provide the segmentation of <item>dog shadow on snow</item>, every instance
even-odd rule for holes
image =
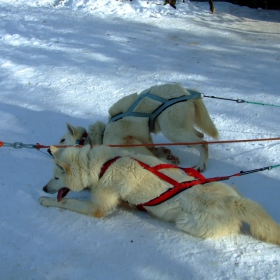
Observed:
[[[91,119],[84,119],[70,116],[62,113],[45,110],[40,111],[9,104],[0,103],[0,111],[2,118],[1,128],[1,140],[7,142],[19,142],[38,143],[48,145],[57,144],[61,136],[67,131],[66,122],[68,122],[75,126],[78,125],[83,126],[87,128],[89,124],[101,120],[105,121],[106,118],[95,114]]]
[[[76,125],[81,125],[87,128],[88,125],[102,117],[97,115],[92,119],[81,119],[66,115],[62,113],[45,110],[39,111],[0,102],[0,113],[1,117],[0,128],[0,141],[9,143],[20,142],[27,144],[34,144],[39,143],[43,145],[52,145],[57,144],[61,136],[67,131],[66,122]],[[0,147],[1,159],[5,164],[0,170],[1,181],[6,185],[15,185],[15,188],[22,189],[24,184],[33,186],[30,190],[36,198],[43,194],[42,187],[52,175],[53,163],[52,157],[47,153],[47,149],[40,149],[40,151],[33,149],[14,149],[11,147]]]

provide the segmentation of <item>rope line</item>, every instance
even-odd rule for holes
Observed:
[[[149,144],[151,143],[141,144],[110,144],[106,146],[113,147],[145,147],[166,146],[190,146],[195,145],[216,144],[223,144],[249,142],[273,141],[279,141],[280,137],[276,137],[274,138],[262,138],[258,139],[230,140],[224,140],[210,141],[190,142],[186,142],[166,143],[157,143]],[[37,142],[36,147],[37,149],[44,148],[48,148],[51,146],[45,146],[38,143]],[[59,148],[74,147],[72,146],[59,146],[55,145],[55,147]],[[84,146],[78,145],[77,148],[83,147]],[[92,148],[95,145],[91,145]]]
[[[280,105],[264,103],[260,102],[247,101],[242,99],[238,99],[224,98],[215,96],[211,96],[203,94],[203,97],[211,98],[216,99],[224,100],[229,101],[233,101],[239,103],[244,103],[258,105],[267,106],[280,107]]]
[[[212,144],[219,144],[240,143],[252,142],[273,141],[279,141],[280,137],[276,137],[272,138],[268,138],[250,139],[228,140],[207,141],[193,142],[188,142],[166,143],[157,143],[149,144],[151,143],[141,144],[110,144],[106,146],[113,147],[145,147],[166,146],[186,146]],[[68,145],[69,146],[55,145],[42,145],[38,143],[34,144],[24,144],[20,142],[10,143],[0,141],[0,147],[11,147],[15,149],[27,148],[32,149],[32,148],[40,150],[41,149],[47,149],[51,147],[49,146],[54,146],[58,148],[62,148],[73,147],[80,148],[84,146],[82,145],[78,145],[74,146]],[[91,145],[92,148],[96,145]]]
[[[276,138],[268,138],[258,139],[236,140],[225,140],[221,141],[201,142],[178,143],[171,143],[151,144],[147,144],[125,145],[109,145],[107,146],[114,147],[122,147],[141,146],[145,146],[174,145],[194,145],[198,143],[204,143],[202,144],[209,143],[207,144],[228,143],[248,142],[265,141],[269,141],[280,140],[280,137]],[[244,171],[241,171],[235,174],[231,175],[211,178],[207,179],[207,182],[227,180],[232,177],[246,175],[262,171],[269,170],[280,167],[280,164],[276,164],[278,165],[273,165],[256,169]],[[51,146],[40,145],[42,144],[37,143],[36,145],[30,144],[24,144],[20,142],[10,143],[6,143],[2,141],[0,141],[0,147],[12,147],[15,149],[28,148],[32,148],[36,149],[41,152],[40,149],[43,148],[48,148]],[[76,148],[84,147],[81,145],[77,145],[79,146],[54,146],[60,148],[73,147],[78,147]]]

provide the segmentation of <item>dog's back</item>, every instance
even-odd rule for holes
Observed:
[[[262,206],[255,202],[241,196],[231,187],[221,182],[213,182],[203,185],[196,186],[182,194],[181,198],[184,209],[184,213],[180,214],[176,221],[177,227],[195,236],[203,238],[218,237],[239,233],[244,221],[249,225],[252,236],[263,241],[280,245],[280,227],[265,210]]]
[[[110,107],[109,111],[108,111],[110,116],[108,117],[110,118],[121,113],[127,112],[131,105],[138,99],[138,94],[136,93],[132,93],[134,94],[131,94],[122,98],[119,100],[114,104]]]
[[[205,144],[198,144],[194,146],[200,153],[200,158],[198,163],[195,168],[201,171],[205,169],[206,163],[208,156],[208,148],[207,144],[203,139],[204,134],[196,130],[195,126],[198,126],[202,131],[215,138],[218,138],[218,132],[203,102],[200,98],[177,103],[166,108],[161,112],[157,112],[156,117],[151,115],[167,100],[186,95],[191,95],[188,91],[179,84],[165,84],[154,86],[145,90],[138,95],[135,93],[121,99],[109,109],[110,118],[123,113],[125,114],[118,117],[107,124],[104,134],[104,144],[111,143],[122,143],[124,138],[131,136],[143,143],[151,143],[150,132],[157,133],[162,132],[164,136],[173,142],[205,142]],[[142,113],[140,116],[130,116],[130,111]],[[150,94],[155,95],[163,99],[154,99]]]
[[[139,98],[148,93],[158,96],[167,100],[171,99],[185,95],[191,95],[188,91],[179,84],[165,84],[153,86],[143,91],[139,94],[135,93],[129,95],[122,98],[110,107],[109,111],[110,117],[112,117],[121,113],[124,113],[128,111],[133,103]],[[153,113],[162,103],[158,101],[151,99],[148,95],[140,101],[134,109],[133,112],[149,113]]]
[[[243,222],[248,223],[253,237],[266,242],[280,245],[280,227],[265,210],[262,206],[255,202],[243,197],[232,187],[224,183],[218,181],[194,186],[181,192],[168,200],[155,206],[145,207],[148,212],[161,219],[167,221],[174,222],[178,228],[194,236],[202,238],[212,238],[241,233],[240,232]],[[162,162],[153,157],[142,155],[131,155],[127,154],[119,163],[118,169],[122,171],[122,176],[124,175],[120,189],[119,195],[126,194],[122,198],[134,205],[154,199],[171,187],[169,183],[158,177],[149,171],[143,168],[134,160],[131,157],[135,158],[151,166],[161,164]],[[177,169],[172,168],[170,169],[162,169],[161,172],[179,182],[191,181],[194,178],[182,173]],[[117,173],[115,169],[112,173]]]

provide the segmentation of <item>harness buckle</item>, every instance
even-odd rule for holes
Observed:
[[[237,99],[236,102],[239,103],[245,103],[245,100],[241,99]]]
[[[22,149],[24,146],[25,145],[21,142],[16,142],[12,144],[12,147],[15,149]]]

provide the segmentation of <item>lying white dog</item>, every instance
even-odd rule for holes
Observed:
[[[135,139],[135,143],[152,144],[153,141],[150,133],[157,133],[162,132],[164,136],[173,142],[205,142],[205,144],[198,144],[193,146],[200,152],[200,158],[198,164],[194,167],[202,172],[205,168],[208,155],[208,146],[203,139],[204,135],[195,128],[196,126],[213,138],[218,138],[218,132],[213,122],[210,117],[199,92],[185,89],[179,84],[165,84],[161,85],[157,85],[145,90],[139,94],[135,93],[122,98],[113,105],[109,110],[109,124],[105,124],[98,122],[89,127],[89,133],[85,143],[96,144],[125,144],[129,136],[131,145],[131,139]],[[60,144],[67,145],[80,144],[80,140],[86,132],[84,128],[78,127],[76,128],[68,125],[68,132],[60,139]],[[165,153],[167,158],[176,163],[180,161],[167,150],[151,148],[149,150],[157,156],[163,156]]]
[[[232,187],[220,182],[215,182],[200,184],[199,178],[195,186],[185,190],[179,189],[182,181],[184,185],[195,179],[184,173],[174,165],[170,169],[170,165],[163,162],[152,156],[133,154],[123,150],[117,157],[117,150],[106,146],[97,146],[91,149],[88,144],[82,148],[65,148],[60,150],[54,147],[50,147],[55,159],[54,176],[43,189],[46,193],[53,193],[58,192],[58,200],[50,197],[40,197],[40,203],[45,206],[52,206],[66,209],[99,218],[114,210],[120,202],[124,201],[147,211],[157,218],[175,223],[178,228],[194,236],[202,238],[215,237],[239,233],[242,222],[248,223],[252,234],[255,238],[271,243],[280,244],[280,227],[259,204],[241,196]],[[63,198],[69,190],[80,191],[86,188],[91,188],[91,200],[87,201]],[[171,192],[169,200],[157,202],[155,206],[150,206],[155,198],[164,196]],[[192,169],[194,176],[198,172]],[[177,194],[172,192],[178,190]]]

